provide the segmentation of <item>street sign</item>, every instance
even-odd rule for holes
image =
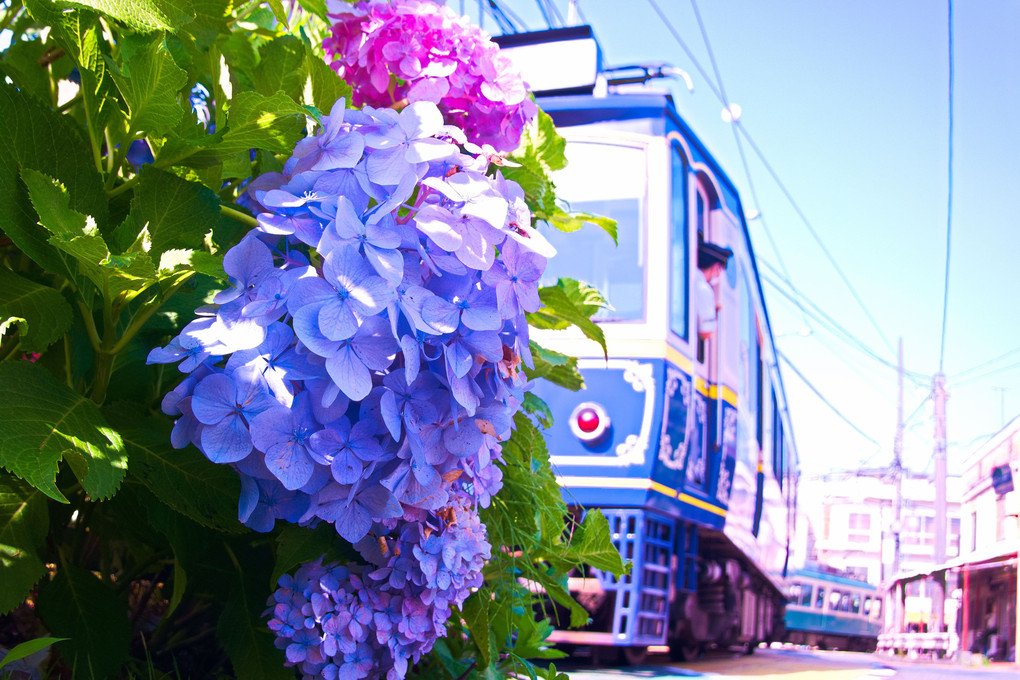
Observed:
[[[1003,495],[1014,490],[1014,486],[1012,472],[1010,465],[1006,464],[993,468],[992,473],[992,485],[997,495]]]

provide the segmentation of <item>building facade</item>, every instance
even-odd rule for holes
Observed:
[[[838,568],[876,585],[890,580],[896,567],[896,497],[895,482],[893,476],[847,475],[828,475],[818,481],[806,480],[801,486],[800,511],[801,527],[807,526],[801,554],[809,562],[816,562]],[[920,571],[934,566],[935,515],[935,494],[933,481],[927,476],[904,472],[899,530],[898,572]],[[947,555],[954,558],[959,554],[961,523],[961,477],[950,477],[947,481]]]
[[[947,562],[948,570],[956,573],[961,609],[960,633],[964,650],[1002,660],[1016,660],[1017,626],[1017,554],[1020,543],[1020,491],[1015,488],[1020,485],[1020,417],[1017,417],[987,442],[969,453],[963,471],[962,524],[962,548],[958,559]]]

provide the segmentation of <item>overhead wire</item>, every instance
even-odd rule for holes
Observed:
[[[961,378],[965,377],[974,372],[996,363],[1020,351],[1020,346],[1018,346],[1004,353],[970,368],[959,372],[951,376],[950,379],[955,382]]]
[[[947,0],[948,11],[948,162],[947,197],[946,250],[941,334],[939,368],[939,373],[943,371],[946,341],[947,317],[950,274],[950,264],[952,225],[954,127],[954,61],[953,12],[952,0]]]
[[[744,137],[811,235],[823,253],[883,341],[891,354],[895,354],[892,344],[845,273],[821,238],[812,223],[742,123],[738,118],[731,122]],[[646,0],[661,20],[667,30],[692,62],[696,70],[705,80],[708,87],[725,108],[731,104],[720,89],[715,84],[679,34],[672,22],[655,0]]]
[[[846,416],[813,385],[797,368],[784,353],[776,349],[776,354],[813,393],[831,410],[859,434],[863,437],[877,446],[881,446],[880,443],[869,435]]]
[[[761,276],[762,280],[770,285],[774,290],[811,316],[814,320],[824,327],[828,326],[830,331],[838,338],[865,355],[883,366],[898,371],[898,365],[887,359],[869,346],[863,341],[840,324],[807,296],[794,286],[791,281],[782,277],[780,272],[766,260],[759,258],[758,262],[771,274],[762,272]],[[904,375],[917,385],[928,385],[928,375],[916,371],[906,370]],[[784,290],[780,283],[787,285],[790,290]],[[804,308],[805,303],[810,309]],[[778,277],[778,282],[773,276]]]
[[[744,171],[747,184],[758,213],[758,219],[781,268],[784,275],[787,280],[792,278],[767,222],[765,215],[761,210],[761,205],[744,148],[736,128],[732,127],[734,138]],[[730,100],[726,93],[722,75],[715,58],[713,49],[696,0],[691,0],[691,4],[717,81],[721,97],[726,103]],[[801,308],[802,317],[807,325],[806,312]]]

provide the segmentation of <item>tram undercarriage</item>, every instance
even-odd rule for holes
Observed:
[[[580,630],[556,630],[552,639],[560,643],[622,648],[624,660],[639,664],[649,646],[668,646],[673,660],[693,660],[708,648],[739,648],[750,655],[759,643],[782,638],[785,597],[723,533],[681,521],[674,521],[641,509],[602,509],[610,523],[614,542],[632,566],[631,573],[619,579],[597,572],[583,578],[579,576],[568,579],[568,589],[590,614],[590,624]],[[610,650],[600,650],[603,656]]]

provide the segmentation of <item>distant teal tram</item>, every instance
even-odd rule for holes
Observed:
[[[559,254],[550,260],[544,284],[554,284],[559,276],[577,278],[603,291],[612,306],[597,316],[608,342],[608,360],[596,344],[568,331],[535,331],[536,339],[544,346],[578,356],[586,388],[576,393],[547,384],[535,389],[552,409],[555,423],[547,434],[552,461],[568,503],[601,510],[609,519],[615,545],[634,566],[630,575],[618,580],[604,574],[572,579],[569,585],[591,614],[591,623],[584,631],[557,630],[558,642],[623,647],[634,661],[650,646],[667,645],[675,658],[691,658],[710,646],[739,646],[751,652],[758,643],[781,639],[785,599],[783,584],[795,520],[796,454],[761,287],[739,194],[715,160],[679,115],[671,97],[663,91],[620,82],[592,66],[589,83],[554,79],[556,68],[568,64],[584,75],[583,56],[599,54],[588,27],[576,27],[498,39],[512,59],[538,64],[539,102],[565,136],[568,167],[554,175],[558,195],[574,209],[617,219],[619,246],[592,224],[573,234],[550,234]],[[699,252],[732,253],[710,283],[699,265]],[[710,332],[708,313],[695,314],[697,291],[709,285],[715,322]],[[538,60],[527,52],[537,43],[544,51]]]
[[[879,634],[882,628],[882,597],[877,588],[863,581],[836,574],[821,568],[806,568],[795,572],[788,579],[789,600],[786,609],[786,641],[820,648],[870,652],[875,651]]]

